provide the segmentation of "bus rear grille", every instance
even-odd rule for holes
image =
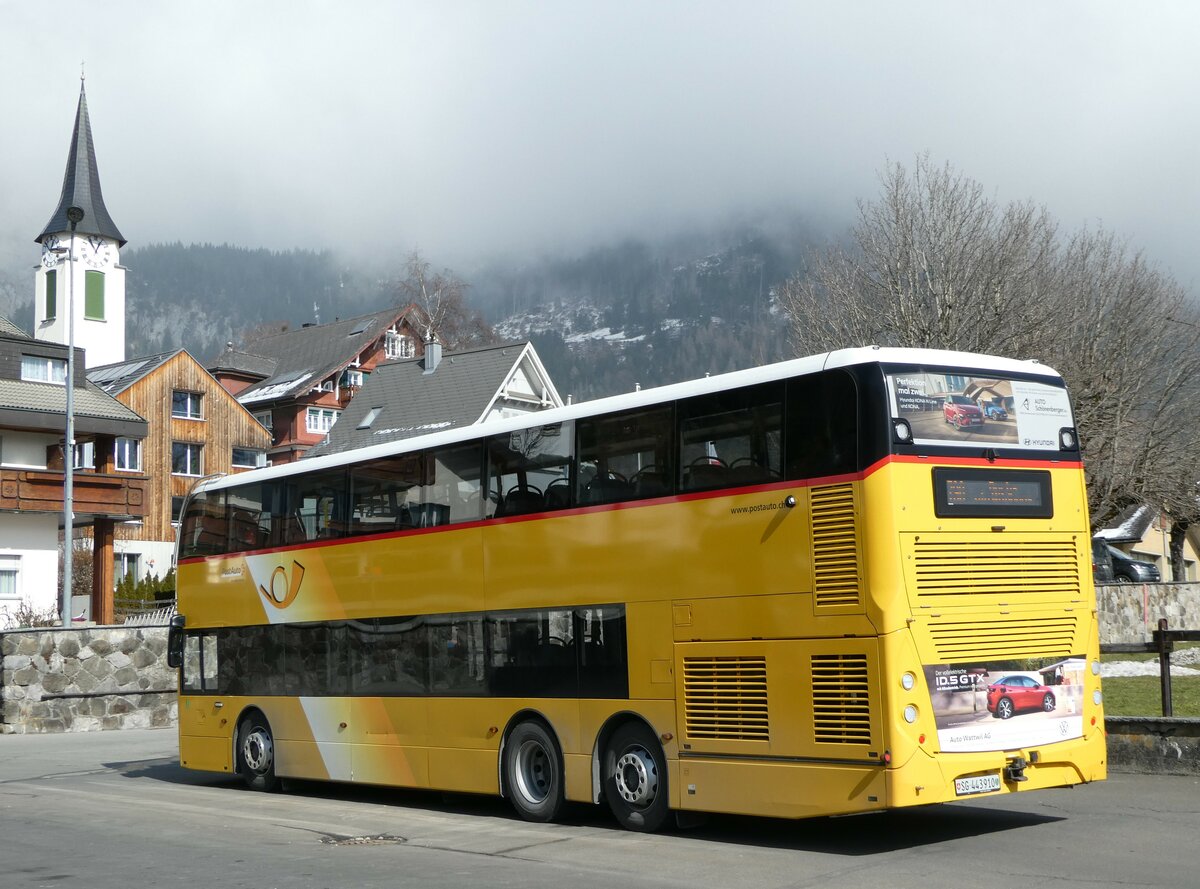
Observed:
[[[918,596],[939,596],[1036,593],[1075,598],[1081,594],[1079,557],[1074,539],[1030,541],[979,540],[957,541],[934,537],[928,540],[916,540],[913,547],[915,567],[916,592]]]
[[[1075,654],[1076,617],[1072,616],[1034,617],[1023,616],[1010,619],[999,617],[986,620],[957,621],[945,620],[930,620],[929,631],[940,660],[945,663],[968,660],[1005,659],[1028,657],[1065,657]]]
[[[811,515],[810,520],[813,543],[814,592],[816,606],[833,606],[858,605],[860,597],[860,573],[854,487],[850,484],[813,488],[811,494]]]
[[[687,736],[691,739],[736,740],[769,740],[766,660],[764,656],[683,658],[685,719]]]
[[[814,729],[815,740],[820,743],[869,745],[871,741],[871,727],[867,657],[861,654],[827,655],[813,654],[811,661]]]

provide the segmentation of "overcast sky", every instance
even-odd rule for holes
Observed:
[[[0,0],[0,264],[24,276],[39,254],[33,241],[56,206],[77,101],[81,60],[106,206],[132,246],[174,240],[263,246],[423,251],[441,265],[507,252],[566,248],[718,220],[766,206],[795,205],[828,219],[849,220],[856,200],[874,196],[880,167],[925,151],[981,182],[1001,200],[1030,198],[1046,205],[1068,229],[1099,222],[1125,236],[1194,291],[1200,286],[1197,159],[1200,4],[1105,2],[687,2],[361,2],[237,2],[169,3]]]

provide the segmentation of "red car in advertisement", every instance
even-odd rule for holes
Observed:
[[[972,426],[983,426],[984,422],[983,412],[979,405],[966,396],[960,395],[948,395],[943,404],[943,413],[945,421],[961,428]]]
[[[1040,711],[1049,713],[1055,710],[1057,702],[1052,690],[1029,676],[1016,674],[1002,677],[987,687],[987,708],[995,718],[1008,719],[1022,711]]]

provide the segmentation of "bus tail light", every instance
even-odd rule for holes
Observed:
[[[903,709],[903,716],[906,722],[911,724],[915,723],[918,717],[918,710],[915,705],[909,704]]]

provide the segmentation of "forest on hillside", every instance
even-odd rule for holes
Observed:
[[[422,257],[434,271],[463,283],[466,309],[481,312],[494,331],[494,341],[531,338],[561,393],[577,401],[775,361],[790,355],[774,295],[776,288],[800,268],[813,237],[798,218],[654,240],[632,238],[572,253],[496,261],[471,267],[445,268],[433,257]],[[168,243],[126,247],[120,258],[127,271],[127,356],[144,356],[183,347],[204,363],[232,341],[253,350],[252,338],[266,331],[374,312],[409,299],[402,283],[408,256],[397,255],[389,266],[367,267],[326,250],[275,251],[229,245]],[[33,324],[32,282],[0,281],[7,316],[27,331]]]

